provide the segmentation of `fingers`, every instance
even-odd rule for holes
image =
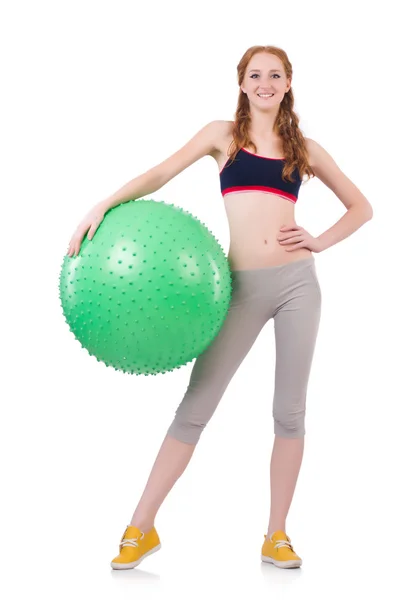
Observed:
[[[70,243],[69,248],[67,254],[68,257],[72,258],[74,254],[76,257],[78,253],[78,249],[75,243]]]
[[[293,225],[289,226],[285,226],[281,227],[279,231],[283,232],[277,236],[278,241],[279,240],[285,240],[297,234],[302,235],[306,232],[305,231],[302,227],[296,225]]]
[[[295,224],[288,225],[290,226],[285,225],[280,228],[280,231],[286,231],[290,230],[292,231],[296,231],[301,229],[301,227]]]
[[[96,231],[97,227],[98,226],[91,226],[88,232],[87,237],[89,241],[91,241]]]
[[[307,246],[307,242],[305,241],[305,237],[306,231],[302,227],[295,224],[291,224],[290,226],[284,226],[280,228],[280,231],[285,233],[278,236],[277,239],[284,247],[285,251],[290,252]]]
[[[69,247],[67,253],[68,257],[76,256],[79,254],[82,242],[87,232],[87,239],[91,241],[104,218],[105,213],[95,207],[85,218],[80,224],[73,235],[69,243]]]
[[[87,236],[89,240],[93,240],[92,239],[96,232],[103,219],[103,215],[97,215],[89,228],[89,230]]]
[[[69,248],[67,254],[70,257],[78,255],[80,251],[81,245],[87,230],[86,226],[83,230],[77,230],[71,240],[69,244]],[[95,234],[99,224],[93,225],[88,229],[87,238],[90,242],[92,240]]]
[[[85,231],[83,232],[76,231],[69,244],[69,248],[68,255],[69,257],[76,256],[78,255],[80,250],[81,244],[85,234]]]
[[[69,243],[67,254],[67,256],[72,257],[72,256],[74,252],[74,248],[75,246],[73,237],[72,237]]]
[[[278,239],[279,243],[282,244],[289,244],[294,243],[298,241],[302,241],[303,237],[303,234],[299,234],[301,235],[293,236],[289,235],[285,236],[279,236]]]

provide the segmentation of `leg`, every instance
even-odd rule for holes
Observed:
[[[292,500],[301,465],[304,448],[306,397],[309,377],[317,336],[321,311],[321,293],[314,268],[310,266],[305,272],[299,274],[299,284],[290,289],[290,299],[284,303],[274,316],[276,347],[276,359],[275,390],[273,404],[274,427],[275,437],[270,468],[271,490],[271,507],[267,534],[271,535],[276,530],[286,531],[286,520]]]
[[[130,522],[144,531],[153,527],[156,514],[168,494],[186,468],[189,462],[203,430],[213,414],[223,394],[236,371],[246,356],[267,320],[264,316],[263,303],[250,300],[247,286],[239,286],[239,280],[237,276],[229,312],[219,333],[211,344],[195,361],[187,390],[179,406],[158,454],[142,496]]]
[[[138,527],[141,531],[146,532],[150,530],[154,525],[156,515],[160,507],[168,494],[176,482],[185,470],[192,456],[195,449],[195,445],[185,443],[166,435],[153,466],[146,485],[141,497],[132,517],[130,524]]]
[[[286,531],[286,520],[292,500],[302,460],[304,447],[304,437],[301,438],[291,439],[275,436],[270,467],[271,495],[271,506],[267,534],[269,536],[273,533],[278,530]]]

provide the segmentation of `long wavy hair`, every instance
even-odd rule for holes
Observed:
[[[292,174],[296,168],[302,180],[305,174],[310,178],[315,176],[314,172],[310,166],[308,154],[303,135],[299,127],[299,118],[294,109],[294,95],[291,87],[282,100],[275,123],[275,133],[281,137],[282,141],[285,163],[282,173],[283,180],[294,181]],[[250,106],[248,98],[241,88],[247,67],[252,57],[259,53],[265,52],[277,56],[282,62],[287,78],[292,78],[292,66],[285,51],[275,46],[253,46],[246,51],[237,66],[237,74],[238,84],[240,88],[232,133],[233,139],[229,147],[234,149],[228,155],[233,162],[237,153],[242,147],[253,148],[253,152],[258,153],[255,143],[250,139],[249,130],[251,122]]]

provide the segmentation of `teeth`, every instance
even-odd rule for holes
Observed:
[[[273,96],[275,94],[258,94],[259,97],[263,97],[268,98]]]

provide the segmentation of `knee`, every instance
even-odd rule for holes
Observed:
[[[176,415],[168,430],[168,434],[179,441],[190,444],[197,444],[206,425],[206,423],[194,422],[194,420],[180,417],[181,416]]]
[[[187,443],[194,444],[198,442],[202,433],[213,415],[222,396],[225,386],[213,385],[211,381],[207,380],[197,383],[191,380],[187,390],[182,400],[175,413],[175,417],[168,430],[168,434],[180,441]]]
[[[286,438],[302,438],[305,434],[305,408],[291,412],[287,411],[283,412],[278,411],[273,413],[274,423],[274,432],[276,436]]]
[[[204,429],[210,418],[210,413],[208,405],[205,401],[205,396],[194,389],[192,384],[188,389],[183,399],[177,409],[173,420],[168,430],[168,434],[180,441],[191,444],[196,444],[199,440]],[[207,394],[207,401],[210,396]],[[207,406],[207,410],[203,409]]]

